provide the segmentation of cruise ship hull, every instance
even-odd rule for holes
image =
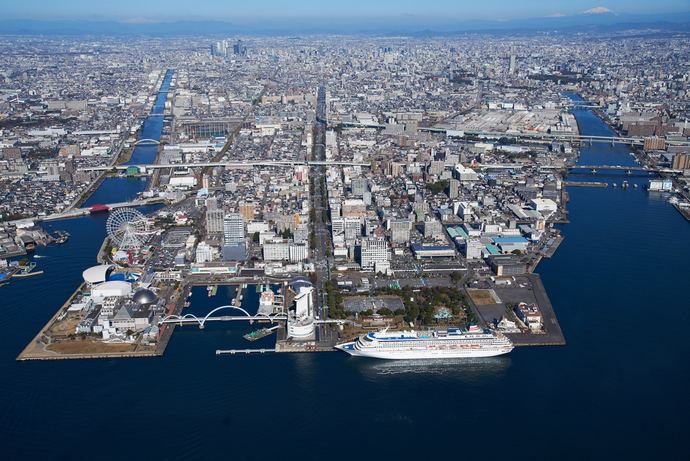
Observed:
[[[366,357],[381,359],[398,360],[425,359],[440,358],[469,358],[490,357],[507,354],[513,349],[512,345],[500,348],[481,348],[465,347],[438,349],[396,350],[357,350],[355,347],[355,341],[334,346],[338,349],[348,353],[353,356]]]
[[[511,341],[501,334],[492,332],[488,330],[481,330],[473,325],[470,330],[453,329],[440,331],[417,331],[389,332],[385,330],[360,336],[357,340],[337,345],[336,348],[354,356],[382,359],[397,360],[448,358],[474,358],[491,357],[506,354],[512,351],[513,345]]]

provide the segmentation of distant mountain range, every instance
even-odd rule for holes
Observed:
[[[117,36],[140,35],[155,36],[178,35],[280,35],[353,34],[379,36],[401,35],[410,36],[430,36],[480,33],[504,35],[509,34],[525,35],[539,32],[590,33],[609,33],[626,30],[639,30],[652,29],[670,31],[690,32],[690,12],[645,15],[617,14],[604,8],[596,8],[576,15],[564,16],[558,15],[537,18],[501,21],[473,20],[451,23],[416,21],[412,17],[403,23],[390,20],[341,21],[336,18],[313,20],[264,21],[251,24],[241,25],[218,21],[196,21],[154,22],[139,18],[123,22],[107,21],[65,21],[11,20],[0,21],[0,35],[100,35]]]

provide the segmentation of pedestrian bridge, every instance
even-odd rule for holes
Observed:
[[[247,311],[238,306],[226,305],[217,308],[208,313],[205,317],[200,318],[192,314],[187,314],[180,316],[172,314],[163,318],[160,324],[173,324],[177,325],[192,324],[198,324],[200,329],[203,329],[207,321],[235,321],[239,320],[243,321],[268,320],[272,323],[276,321],[287,319],[287,315],[283,313],[279,313],[271,315],[263,314],[259,314],[254,316],[250,315]],[[242,312],[246,315],[240,316],[224,316],[212,317],[212,314],[225,309],[234,309]]]

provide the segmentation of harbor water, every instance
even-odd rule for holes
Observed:
[[[690,225],[663,197],[632,186],[648,184],[649,174],[599,171],[571,178],[578,181],[630,182],[630,189],[571,187],[568,207],[570,224],[558,226],[566,238],[552,259],[543,261],[538,268],[566,339],[566,347],[519,347],[508,355],[491,359],[409,363],[356,358],[342,353],[215,355],[215,350],[271,347],[275,334],[251,344],[241,337],[252,328],[246,323],[216,322],[201,330],[193,326],[177,327],[163,358],[16,363],[14,359],[79,285],[82,271],[93,264],[105,233],[107,214],[51,223],[72,234],[66,245],[37,249],[33,257],[45,274],[1,286],[3,317],[0,353],[0,441],[5,459],[70,459],[92,456],[107,460],[125,457],[176,460],[224,458],[254,459],[351,459],[385,455],[402,459],[478,457],[521,459],[686,459],[685,433],[690,424],[687,359],[690,349],[683,328],[690,321],[684,291]],[[628,147],[596,142],[581,149],[582,165],[635,165]],[[235,297],[232,287],[219,287],[217,295],[209,298],[205,287],[194,288],[188,312],[202,315]],[[606,126],[587,111],[576,111],[584,134],[608,133]],[[258,302],[258,294],[249,288],[243,307]]]

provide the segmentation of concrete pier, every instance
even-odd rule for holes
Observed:
[[[547,333],[540,334],[518,333],[507,333],[508,338],[511,339],[516,347],[523,346],[565,345],[566,342],[552,306],[540,277],[538,274],[529,274],[528,277],[532,286],[532,291],[536,299],[536,303],[542,314],[543,323]]]

